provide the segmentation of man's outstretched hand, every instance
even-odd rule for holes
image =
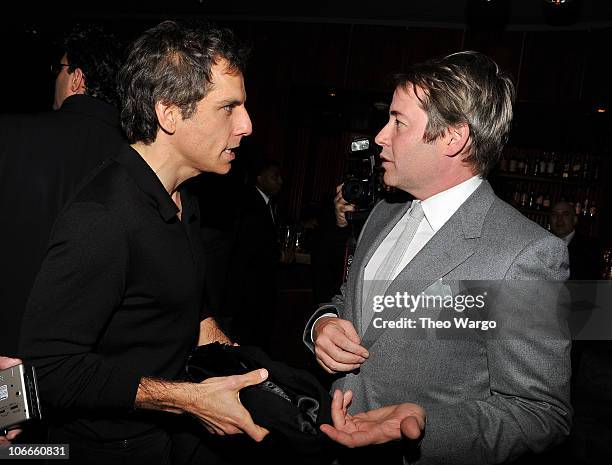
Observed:
[[[415,403],[407,403],[387,406],[352,416],[347,413],[347,409],[352,400],[352,391],[343,392],[336,390],[333,397],[332,406],[332,416],[333,426],[325,424],[319,428],[334,441],[351,448],[385,443],[403,438],[416,440],[420,438],[425,427],[426,417],[424,409]]]

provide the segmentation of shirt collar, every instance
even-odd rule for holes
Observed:
[[[451,217],[475,190],[479,187],[483,180],[479,175],[477,175],[451,188],[437,194],[422,201],[421,204],[426,218],[434,232],[438,231]]]
[[[566,236],[562,238],[566,245],[569,245],[571,241],[574,237],[576,233],[575,230],[572,230],[572,232]]]
[[[259,193],[260,193],[264,200],[266,204],[267,206],[270,200],[269,196],[264,193],[258,186],[255,186],[255,187]]]
[[[167,222],[176,217],[179,210],[160,180],[154,172],[137,151],[130,146],[126,144],[121,147],[118,155],[112,158],[124,167],[140,189],[153,201],[160,213],[163,219]],[[187,201],[186,196],[181,195],[181,202]]]

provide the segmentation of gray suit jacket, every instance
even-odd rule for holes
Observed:
[[[480,464],[505,462],[529,451],[540,452],[569,433],[571,416],[569,400],[570,338],[565,319],[558,313],[558,299],[568,275],[568,256],[565,244],[496,197],[488,182],[484,181],[391,283],[385,295],[407,292],[412,295],[459,295],[468,288],[483,289],[488,301],[485,313],[498,324],[495,331],[420,328],[412,330],[381,328],[371,322],[361,341],[369,349],[370,357],[357,372],[349,373],[335,382],[333,387],[355,392],[351,414],[405,401],[423,405],[427,413],[426,431],[420,447],[420,463],[449,463]],[[316,312],[307,325],[303,340],[312,349],[310,330],[315,317],[334,309],[339,316],[352,322],[357,329],[361,328],[362,291],[365,267],[375,251],[410,205],[383,202],[376,205],[363,229],[346,285],[341,294]],[[386,309],[381,315],[388,321],[409,318],[430,317],[440,320],[469,316],[470,312],[456,313],[451,309],[419,309],[414,311]]]

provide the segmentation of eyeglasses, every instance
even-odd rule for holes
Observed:
[[[61,72],[63,67],[67,67],[71,66],[69,64],[59,63],[52,63],[50,66],[50,70],[53,75],[57,75]]]

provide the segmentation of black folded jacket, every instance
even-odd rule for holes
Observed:
[[[249,346],[233,346],[214,343],[197,347],[188,358],[186,368],[188,377],[191,381],[199,382],[211,377],[226,376],[241,374],[260,368],[266,368],[269,374],[268,379],[263,383],[245,388],[240,391],[241,402],[250,413],[255,423],[269,430],[273,439],[287,446],[292,452],[292,463],[324,463],[330,460],[330,441],[319,429],[320,424],[331,423],[331,399],[327,391],[312,374],[307,371],[291,367],[281,362],[273,361],[260,348]]]

